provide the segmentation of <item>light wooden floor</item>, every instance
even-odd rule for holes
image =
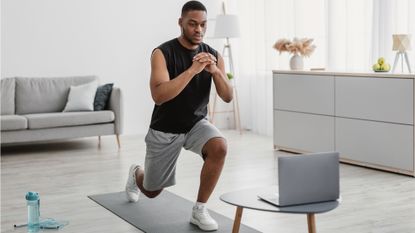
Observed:
[[[101,149],[97,147],[97,138],[80,139],[63,142],[26,146],[2,148],[1,165],[1,232],[25,232],[24,229],[14,231],[11,225],[26,222],[25,193],[30,190],[39,192],[41,197],[41,215],[69,221],[71,223],[59,232],[105,233],[110,232],[140,232],[140,231],[87,198],[89,194],[112,192],[123,190],[129,165],[133,163],[143,164],[145,152],[144,136],[134,136],[122,137],[122,150],[117,149],[115,137],[103,137]],[[322,233],[342,232],[347,233],[363,232],[384,233],[415,233],[415,178],[348,165],[341,164],[341,194],[344,200],[339,208],[329,213],[316,215],[317,232]],[[212,209],[229,217],[234,218],[235,208],[219,200],[220,194],[235,190],[276,184],[276,157],[285,153],[273,150],[272,138],[248,133],[241,135],[234,131],[224,131],[229,143],[229,153],[221,179],[208,205]],[[306,215],[278,214],[248,210],[244,210],[242,222],[263,232],[279,232],[290,233],[307,232]],[[168,190],[194,201],[199,181],[199,174],[202,163],[201,158],[185,150],[179,159],[177,170],[177,178],[178,184]]]

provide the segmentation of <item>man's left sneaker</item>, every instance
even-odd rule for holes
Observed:
[[[137,202],[139,198],[140,191],[136,183],[136,170],[140,168],[140,166],[138,165],[132,164],[134,165],[131,165],[129,170],[128,177],[125,190],[127,199],[130,202]]]
[[[214,231],[218,229],[218,225],[216,221],[210,216],[208,211],[206,207],[204,206],[194,206],[193,208],[192,215],[190,221],[193,224],[198,226],[201,230],[206,231]]]

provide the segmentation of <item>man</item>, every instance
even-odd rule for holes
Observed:
[[[126,188],[126,194],[129,201],[137,202],[140,192],[150,198],[154,198],[161,193],[164,188],[175,184],[175,174],[176,162],[182,147],[200,155],[204,161],[200,176],[200,183],[197,200],[193,208],[190,222],[205,231],[218,230],[218,223],[211,218],[205,205],[214,189],[218,180],[223,167],[227,150],[226,141],[218,129],[206,120],[212,78],[218,95],[226,102],[230,102],[233,97],[233,89],[225,74],[223,58],[213,48],[202,42],[207,27],[207,11],[204,5],[197,1],[188,1],[182,8],[182,12],[178,22],[181,29],[181,36],[162,44],[153,51],[151,59],[151,72],[150,85],[152,97],[155,103],[150,128],[145,139],[147,148],[145,163],[145,170],[140,166],[134,165],[130,167]]]

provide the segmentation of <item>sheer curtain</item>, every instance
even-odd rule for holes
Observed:
[[[240,102],[242,127],[261,134],[272,135],[272,69],[288,69],[289,54],[285,53],[280,54],[272,48],[275,41],[281,38],[305,37],[314,38],[314,44],[318,47],[311,57],[304,60],[305,69],[316,67],[324,67],[328,70],[345,71],[358,71],[363,72],[370,71],[372,65],[378,57],[384,57],[392,65],[394,57],[392,49],[392,34],[411,34],[415,36],[415,1],[411,0],[255,0],[231,0],[226,3],[231,12],[240,16],[241,38],[232,41],[235,56],[237,84]],[[409,52],[412,68],[415,62],[414,52]],[[415,37],[410,41],[415,49]]]

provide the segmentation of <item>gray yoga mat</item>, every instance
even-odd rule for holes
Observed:
[[[153,199],[150,199],[141,194],[138,202],[134,203],[130,203],[126,200],[125,193],[121,192],[93,195],[87,196],[92,200],[139,229],[147,233],[176,233],[199,232],[203,232],[189,222],[192,209],[194,203],[165,190],[157,197]],[[213,211],[209,210],[210,214],[219,224],[219,230],[214,233],[228,233],[232,232],[233,220]],[[240,231],[242,233],[258,233],[260,232],[245,225],[241,224]]]

